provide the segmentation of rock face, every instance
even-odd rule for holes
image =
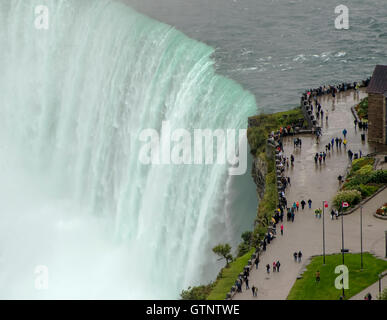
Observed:
[[[267,173],[268,170],[266,161],[263,160],[259,157],[254,157],[254,159],[252,169],[252,176],[255,183],[257,187],[257,192],[260,199],[262,199],[264,195],[265,187],[265,177]]]

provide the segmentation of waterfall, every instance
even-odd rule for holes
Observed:
[[[214,278],[219,268],[211,249],[217,243],[235,238],[225,208],[230,176],[227,165],[144,165],[137,159],[143,144],[138,138],[143,129],[161,130],[162,122],[167,120],[173,129],[238,129],[247,127],[247,117],[256,112],[255,98],[233,81],[216,74],[211,47],[189,38],[172,27],[143,16],[121,3],[109,0],[13,0],[0,2],[0,182],[0,298],[64,299],[77,298],[161,299],[178,297],[182,289]],[[36,17],[35,7],[45,5],[49,10],[49,29],[38,29],[35,25]],[[35,268],[40,265],[48,266],[48,290],[37,290]]]

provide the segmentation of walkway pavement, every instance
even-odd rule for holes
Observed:
[[[365,295],[369,293],[371,293],[372,297],[372,300],[377,300],[378,294],[379,296],[379,281],[378,281],[358,294],[349,299],[352,300],[364,300]],[[387,277],[384,277],[381,281],[381,287],[383,291],[383,288],[387,288]]]
[[[295,157],[295,163],[294,168],[288,168],[285,174],[291,178],[291,187],[287,189],[286,196],[289,207],[295,201],[313,199],[312,209],[299,210],[296,214],[294,223],[286,221],[286,214],[284,221],[284,235],[280,236],[279,227],[277,225],[277,237],[267,247],[267,251],[261,254],[258,270],[253,269],[250,274],[249,283],[251,288],[253,284],[258,287],[258,296],[253,298],[250,290],[237,293],[233,299],[260,299],[281,300],[286,298],[298,275],[303,268],[303,263],[293,262],[293,252],[302,250],[304,262],[309,256],[322,254],[322,219],[316,219],[314,213],[315,208],[322,207],[323,200],[331,201],[339,187],[337,177],[344,174],[349,163],[347,153],[343,146],[341,150],[336,150],[336,146],[328,155],[325,164],[315,166],[314,157],[315,152],[325,151],[325,146],[333,137],[343,137],[342,131],[345,127],[348,132],[347,137],[348,143],[347,150],[351,149],[355,153],[361,150],[364,155],[375,151],[376,146],[361,141],[360,131],[354,129],[353,116],[349,109],[367,95],[362,91],[357,96],[352,90],[338,94],[334,100],[329,96],[323,96],[320,102],[324,110],[329,110],[328,124],[324,119],[322,126],[324,133],[318,145],[314,136],[310,135],[299,136],[302,140],[302,150],[293,148],[293,138],[287,138],[284,142],[285,155],[289,157],[293,153]],[[370,251],[383,258],[385,252],[384,233],[387,228],[387,221],[376,218],[371,214],[387,200],[387,189],[365,204],[363,211],[363,245],[364,251]],[[360,252],[360,214],[358,210],[350,215],[344,217],[345,248],[353,252]],[[330,220],[330,205],[325,214],[326,248],[326,254],[341,252],[341,220]],[[278,260],[282,263],[280,273],[266,273],[266,265]]]

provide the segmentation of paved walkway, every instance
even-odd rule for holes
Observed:
[[[347,150],[351,149],[355,153],[361,150],[363,155],[375,151],[375,146],[361,141],[361,132],[355,130],[352,115],[350,108],[366,95],[363,90],[358,96],[352,91],[337,94],[335,101],[329,96],[324,96],[320,102],[324,110],[329,110],[329,119],[327,124],[324,115],[323,132],[320,143],[316,145],[316,138],[311,135],[299,136],[302,140],[302,150],[293,148],[293,138],[287,138],[284,142],[285,155],[289,157],[292,152],[296,158],[294,168],[288,168],[285,174],[291,178],[291,187],[287,189],[286,194],[289,207],[295,201],[313,199],[312,209],[299,210],[296,214],[294,223],[286,221],[286,213],[284,221],[284,235],[280,236],[279,227],[277,225],[277,237],[267,247],[267,251],[261,255],[259,269],[255,271],[255,266],[250,274],[249,285],[254,285],[258,287],[258,297],[253,298],[250,290],[246,291],[244,285],[242,293],[237,293],[233,299],[262,299],[279,300],[286,299],[289,292],[303,266],[303,262],[299,263],[293,261],[293,252],[302,250],[304,260],[313,255],[322,254],[322,219],[316,219],[314,213],[315,208],[321,207],[324,200],[331,201],[338,189],[338,182],[337,177],[344,174],[349,163],[348,157],[345,149],[336,150],[336,146],[328,155],[325,164],[316,166],[314,160],[314,154],[321,151],[325,151],[325,146],[333,137],[342,137],[342,131],[345,127],[348,132],[347,137],[348,143]],[[385,255],[384,232],[387,228],[387,221],[374,218],[372,214],[387,198],[387,189],[365,204],[363,211],[363,250],[373,252],[380,257]],[[353,252],[360,252],[360,214],[358,210],[344,218],[345,247]],[[325,214],[326,244],[326,253],[336,253],[341,251],[341,220],[330,220],[330,206]],[[266,265],[278,260],[282,263],[280,273],[266,273]]]
[[[352,300],[364,300],[365,295],[369,293],[371,293],[372,297],[372,300],[377,300],[377,298],[379,294],[379,281],[369,287],[358,294],[349,299]],[[387,288],[387,277],[384,277],[381,282],[381,287],[383,291],[383,288]]]

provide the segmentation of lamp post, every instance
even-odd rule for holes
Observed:
[[[385,230],[385,252],[386,250],[385,254],[385,258],[387,258],[387,230]]]
[[[327,204],[327,202],[325,201],[323,201],[323,263],[325,266],[325,207]]]
[[[361,245],[361,270],[363,270],[363,248],[362,231],[362,212],[363,206],[360,206],[360,229]]]
[[[343,208],[341,208],[341,217],[342,233],[342,264],[345,265],[344,258],[344,228],[343,219],[344,215],[343,212]],[[342,291],[342,295],[344,299],[345,296],[345,291],[344,286],[343,284]]]
[[[381,287],[381,283],[382,277],[380,273],[378,277],[379,277],[379,298],[381,295],[381,291],[382,293]]]

